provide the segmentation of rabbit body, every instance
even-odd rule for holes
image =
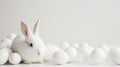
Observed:
[[[27,26],[27,31],[26,28],[24,29],[25,24],[23,23],[22,22],[23,29],[22,27],[23,33],[25,35],[18,35],[14,40],[12,44],[11,49],[15,52],[19,53],[21,55],[22,59],[22,61],[23,61],[27,62],[25,61],[30,62],[41,62],[42,63],[44,58],[45,52],[45,46],[43,40],[38,36],[40,35],[30,32],[30,30]],[[36,30],[36,27],[35,28]]]

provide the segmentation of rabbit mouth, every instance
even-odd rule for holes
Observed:
[[[37,50],[37,54],[40,55],[40,50]]]
[[[40,52],[37,52],[38,55],[40,55]]]

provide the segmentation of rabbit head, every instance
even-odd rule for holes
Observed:
[[[25,39],[24,43],[27,44],[25,45],[31,48],[37,52],[39,56],[42,52],[43,53],[45,46],[44,48],[44,43],[43,42],[39,36],[39,20],[37,20],[36,24],[34,25],[33,32],[30,28],[29,25],[22,21],[21,24],[21,30],[25,38]]]

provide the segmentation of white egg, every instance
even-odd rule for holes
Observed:
[[[3,48],[1,48],[0,51],[0,64],[5,64],[7,62],[9,54],[7,50]]]
[[[90,53],[91,53],[89,45],[87,43],[83,43],[81,44],[80,45],[78,51],[78,57],[77,62],[84,63],[88,62],[87,61],[87,59]]]
[[[87,43],[84,43],[80,44],[80,47],[85,47],[89,49],[91,53],[92,50],[94,50],[94,48],[88,44]]]
[[[14,40],[17,35],[14,33],[12,33],[8,36],[6,37],[9,38],[12,42]]]
[[[95,48],[91,46],[90,45],[89,49],[91,53]]]
[[[6,47],[3,49],[6,49],[10,55],[13,51],[9,48],[7,47]]]
[[[10,39],[6,38],[2,40],[1,40],[0,45],[1,49],[3,47],[11,47],[12,43],[12,41]]]
[[[91,49],[88,44],[84,43],[82,44],[81,44],[78,50],[78,54],[84,56],[88,56],[91,52],[91,50],[89,49]]]
[[[47,61],[51,61],[52,59],[53,54],[60,49],[56,46],[54,45],[47,45],[46,48],[46,52],[44,60]]]
[[[9,63],[14,64],[19,64],[21,61],[21,56],[17,53],[11,53],[9,57]]]
[[[76,61],[77,57],[77,50],[75,48],[71,47],[67,47],[64,51],[66,52],[70,59],[69,62],[73,62]]]
[[[78,43],[74,43],[70,45],[77,50],[79,49],[79,44]]]
[[[86,63],[87,61],[87,59],[90,53],[89,49],[83,48],[79,50],[78,53],[78,60],[77,61],[81,63]],[[81,50],[81,51],[80,52],[80,50]],[[82,52],[82,50],[83,50],[83,51]]]
[[[88,59],[88,63],[91,64],[98,64],[102,63],[105,59],[105,52],[100,48],[95,48],[91,53]]]
[[[120,48],[114,48],[110,50],[109,53],[110,56],[109,56],[112,62],[116,64],[120,64]]]
[[[99,48],[103,49],[106,54],[110,49],[106,44],[103,43],[99,45]]]
[[[59,47],[59,48],[63,50],[71,45],[67,42],[64,42],[60,44]]]
[[[78,51],[78,57],[77,61],[81,63],[87,63],[88,59],[88,57],[90,54],[94,49],[91,45],[90,47],[87,43],[84,43],[80,44]]]
[[[61,50],[56,51],[53,55],[52,60],[52,61],[57,64],[59,64],[59,65],[68,63],[69,59],[69,56],[63,51]]]

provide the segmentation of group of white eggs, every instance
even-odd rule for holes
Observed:
[[[78,44],[77,43],[71,44],[67,43],[69,42],[65,42],[61,44],[59,44],[58,48],[54,46],[55,47],[51,46],[51,48],[49,45],[48,49],[49,53],[47,55],[45,59],[47,60],[45,61],[49,61],[53,60],[51,61],[57,64],[64,64],[74,62],[87,62],[91,64],[92,63],[94,64],[103,62],[105,58],[105,55],[109,50],[108,46],[104,44],[101,44],[98,48],[94,48],[90,46],[86,43]]]
[[[18,53],[14,53],[10,48],[10,46],[11,46],[13,41],[16,36],[16,34],[12,33],[4,39],[0,40],[0,64],[4,64],[8,62],[12,64],[19,64],[21,61],[21,57]]]
[[[63,64],[75,62],[85,63],[92,64],[99,64],[105,62],[107,57],[109,57],[110,60],[108,61],[111,61],[116,64],[120,64],[120,48],[113,48],[107,47],[109,46],[105,44],[101,44],[97,47],[93,47],[86,43],[82,43],[80,44],[76,43],[70,44],[68,42],[64,42],[58,45],[46,45],[46,52],[44,60],[49,62],[53,61],[52,62],[56,64],[61,64],[59,65]],[[4,64],[8,62],[12,64],[19,64],[21,61],[21,56],[17,53],[12,52],[12,49],[11,51],[10,47],[13,41],[16,36],[16,34],[12,33],[4,39],[2,40],[0,40],[0,64]]]
[[[83,63],[94,64],[99,64],[107,62],[110,62],[117,64],[120,64],[120,48],[111,48],[107,46],[107,45],[103,43],[97,46],[98,47],[93,47],[87,44],[88,43],[84,43],[78,44],[79,43],[69,44],[68,42],[64,42],[61,44],[58,45],[60,46],[50,46],[47,48],[49,52],[48,53],[45,58],[46,61],[51,61],[57,64],[61,64],[59,65],[63,64],[75,62]],[[109,61],[108,60],[109,58]]]

